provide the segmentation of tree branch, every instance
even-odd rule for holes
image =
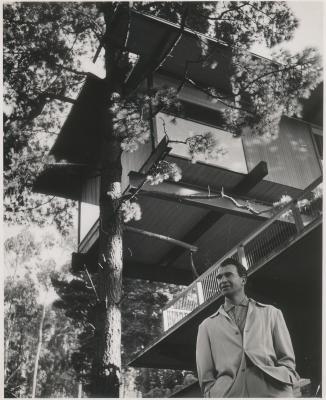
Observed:
[[[242,8],[248,5],[251,5],[247,2],[245,2],[245,3],[237,7],[230,9],[228,9],[222,12],[219,16],[215,17],[208,17],[199,12],[198,13],[200,16],[209,20],[223,20],[222,17],[228,13],[232,12],[237,11]]]
[[[152,72],[154,72],[158,70],[164,63],[171,54],[174,49],[180,40],[184,31],[187,17],[188,15],[189,9],[189,5],[187,5],[183,7],[185,7],[185,10],[182,16],[180,26],[179,32],[177,36],[172,44],[166,52],[163,58]]]
[[[72,104],[76,104],[76,100],[63,95],[61,95],[53,93],[44,93],[45,98],[53,99]]]
[[[23,212],[32,210],[47,204],[51,202],[56,196],[54,196],[50,198],[51,199],[45,202],[32,207],[21,209],[20,210],[18,209],[12,210],[8,209],[5,211],[14,213],[19,212]]]
[[[249,200],[246,205],[242,205],[239,203],[232,197],[224,193],[224,189],[222,186],[221,193],[221,198],[224,198],[230,200],[237,208],[249,210],[248,211],[255,215],[260,215],[267,212],[274,210],[274,207],[273,207],[266,209],[263,210],[259,212],[254,209],[251,205],[250,206]]]
[[[74,74],[85,77],[86,75],[87,77],[87,72],[80,71],[73,68],[62,65],[57,64],[57,67],[62,70],[65,70]]]
[[[91,277],[85,264],[84,265],[85,270],[87,274],[87,276],[88,278],[92,288],[95,294],[97,301],[99,302],[100,300],[94,285]]]
[[[299,65],[297,64],[292,64],[292,65],[281,68],[267,72],[259,76],[253,80],[248,83],[245,87],[240,90],[239,94],[244,92],[246,90],[254,83],[258,81],[267,76],[281,72],[287,71],[293,69],[294,69]],[[306,64],[300,64],[300,66],[304,65]]]
[[[218,100],[219,102],[227,107],[231,108],[245,112],[249,114],[254,114],[247,109],[239,107],[237,107],[231,104],[227,103],[219,96],[213,95],[213,94],[208,91],[210,90],[205,89],[196,83],[192,80],[188,78],[187,77],[186,81],[196,88],[212,98]]]

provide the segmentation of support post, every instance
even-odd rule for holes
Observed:
[[[199,280],[197,283],[197,289],[198,303],[199,305],[204,303],[204,296],[203,291],[202,284]]]
[[[299,210],[297,207],[297,204],[294,204],[291,208],[291,209],[295,223],[296,227],[298,233],[302,232],[302,231],[304,228],[304,226],[300,211]]]
[[[240,263],[248,270],[249,267],[248,264],[245,254],[244,246],[242,245],[240,245],[237,249],[237,251]]]
[[[163,328],[164,332],[168,330],[168,323],[167,314],[168,310],[163,310],[162,317],[163,315]]]

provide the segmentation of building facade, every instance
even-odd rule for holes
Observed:
[[[142,209],[142,220],[126,223],[124,231],[124,264],[123,273],[125,277],[179,284],[185,289],[162,310],[162,334],[132,361],[130,366],[195,370],[195,344],[198,325],[220,305],[222,300],[216,283],[216,267],[225,257],[235,257],[249,269],[249,294],[261,301],[277,305],[284,313],[293,340],[300,376],[311,380],[313,387],[317,388],[321,380],[321,240],[322,204],[319,194],[322,177],[322,86],[317,88],[310,99],[304,103],[304,119],[297,119],[284,116],[281,121],[279,134],[270,141],[253,135],[248,129],[239,138],[222,129],[221,106],[206,94],[190,85],[184,84],[178,95],[183,107],[183,115],[170,115],[160,112],[153,116],[151,126],[153,140],[132,153],[122,152],[122,188],[125,194],[137,188],[152,166],[160,160],[174,162],[182,168],[182,179],[178,182],[165,182],[158,186],[144,185],[139,193],[138,200]],[[77,200],[79,205],[78,249],[73,256],[72,268],[76,270],[85,262],[91,272],[96,272],[98,252],[99,226],[99,199],[100,179],[96,172],[96,162],[99,153],[102,107],[105,91],[101,79],[90,74],[71,111],[51,152],[57,160],[65,159],[74,165],[46,170],[39,176],[35,185],[36,191]],[[151,87],[179,87],[182,67],[191,53],[195,57],[200,50],[193,32],[186,30],[171,54],[153,74],[146,75],[153,62],[164,55],[164,46],[157,51],[159,43],[169,44],[178,34],[178,26],[156,18],[134,13],[131,20],[131,31],[127,48],[139,58],[130,72],[126,85],[131,90],[143,85]],[[225,145],[226,153],[217,159],[199,159],[194,165],[184,144],[168,142],[187,139],[189,132],[202,133],[211,132],[217,142]],[[228,77],[220,53],[228,51],[223,44],[215,42],[217,70],[194,64],[189,73],[192,80],[204,85],[212,85],[227,90]],[[198,385],[192,384],[179,397],[200,397]],[[209,194],[217,193],[222,189],[236,200],[237,204],[224,197],[204,198]],[[282,208],[272,206],[285,195],[291,196],[292,200]],[[122,24],[116,23],[116,41],[120,40],[119,28]],[[255,213],[247,208],[248,202],[253,205]],[[188,244],[188,248],[181,245],[177,241]]]

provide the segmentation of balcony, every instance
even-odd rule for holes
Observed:
[[[322,178],[319,178],[294,200],[287,204],[269,219],[261,224],[229,251],[225,252],[223,256],[175,298],[163,309],[162,333],[128,364],[133,367],[164,368],[195,370],[195,347],[198,325],[216,310],[223,301],[218,288],[216,276],[219,263],[228,257],[234,257],[241,261],[248,269],[247,295],[263,302],[274,305],[282,309],[289,328],[296,354],[299,374],[308,377],[318,375],[321,356],[316,350],[321,339],[321,242],[322,200],[315,195]],[[313,367],[307,362],[310,358],[315,360]]]
[[[303,192],[299,198],[290,202],[272,218],[265,223],[221,258],[209,269],[197,279],[183,292],[169,303],[166,306],[163,310],[163,330],[165,332],[188,316],[199,307],[204,307],[210,303],[220,294],[217,279],[217,273],[218,267],[223,260],[229,257],[241,262],[247,269],[249,275],[262,265],[267,262],[288,246],[295,240],[304,235],[319,223],[320,223],[322,215],[322,200],[314,198],[314,191],[320,183],[320,178],[313,185]]]

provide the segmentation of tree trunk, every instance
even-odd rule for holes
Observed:
[[[122,95],[126,69],[124,67],[129,58],[111,42],[110,30],[115,13],[113,3],[105,2],[100,5],[106,24],[106,32],[104,41],[106,77],[104,82],[107,90],[107,100],[103,106],[102,135],[99,165],[101,170],[100,199],[99,262],[102,266],[98,268],[97,287],[99,300],[96,307],[96,352],[94,361],[91,388],[92,397],[118,398],[120,393],[121,377],[121,318],[120,303],[122,291],[122,279],[123,257],[122,239],[123,225],[120,209],[122,168],[121,163],[121,139],[115,135],[113,124],[113,116],[110,110],[112,92],[117,92]],[[121,3],[120,7],[129,7],[128,3]]]
[[[83,396],[83,389],[82,382],[78,382],[77,391],[78,391],[77,396],[77,398],[82,398]]]
[[[35,398],[36,396],[37,376],[39,360],[42,345],[43,327],[45,318],[46,306],[44,303],[42,309],[42,314],[39,327],[38,342],[37,349],[34,366],[33,382],[32,391],[32,398]]]
[[[96,312],[96,329],[97,341],[96,357],[93,374],[94,378],[92,392],[92,397],[119,397],[121,365],[121,320],[120,303],[122,288],[122,269],[123,265],[122,252],[122,222],[119,209],[121,194],[121,157],[120,142],[111,138],[105,141],[102,148],[106,152],[103,156],[109,160],[102,168],[100,196],[100,227],[99,250],[99,262],[103,268],[99,268],[97,285],[99,300]]]

